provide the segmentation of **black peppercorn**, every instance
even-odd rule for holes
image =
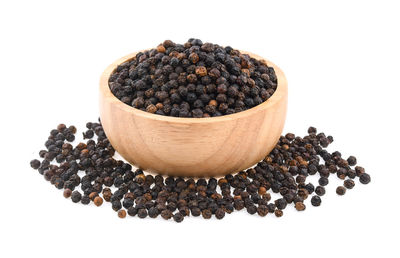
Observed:
[[[346,192],[346,188],[342,186],[338,186],[336,189],[336,193],[339,195],[344,195]]]
[[[83,195],[81,199],[81,203],[85,205],[89,204],[90,203],[90,199],[88,195]]]
[[[121,202],[119,200],[115,200],[111,202],[112,206],[112,209],[115,211],[117,211],[121,209],[122,207]]]
[[[180,212],[176,213],[173,215],[173,219],[174,221],[179,223],[183,221],[184,220],[184,216],[180,213],[178,213]]]
[[[147,215],[147,210],[142,208],[143,209],[139,209],[138,212],[138,214],[137,214],[139,218],[143,218],[142,219],[147,217],[148,213]]]
[[[364,173],[361,174],[359,179],[362,184],[366,184],[370,183],[371,180],[370,175],[364,172]]]
[[[348,164],[351,166],[355,166],[357,164],[357,160],[356,157],[352,156],[349,156],[347,160]]]
[[[137,212],[138,214],[138,209],[135,207],[131,207],[129,208],[128,208],[127,212],[129,216],[136,216]]]
[[[324,187],[322,186],[317,186],[315,190],[315,193],[319,196],[323,196],[325,193],[326,192]]]
[[[73,191],[71,195],[71,199],[74,203],[78,203],[81,199],[82,196],[80,192],[76,191]]]
[[[320,206],[321,202],[321,198],[320,197],[315,195],[315,197],[314,195],[311,199],[311,203],[312,205],[318,207],[316,206]]]
[[[64,189],[63,195],[76,203],[89,204],[91,200],[98,206],[103,203],[103,199],[112,203],[112,208],[117,211],[119,217],[124,218],[127,213],[132,216],[156,218],[160,214],[165,220],[173,217],[176,222],[181,222],[186,215],[201,216],[208,220],[214,213],[218,220],[236,210],[246,209],[248,213],[263,216],[273,212],[278,217],[283,215],[282,210],[292,204],[299,212],[306,208],[304,201],[311,194],[315,192],[311,199],[311,204],[318,207],[321,203],[321,196],[325,194],[325,186],[331,173],[336,173],[340,179],[347,179],[335,191],[340,195],[345,194],[346,188],[351,190],[354,186],[353,179],[358,176],[362,184],[370,183],[370,177],[361,166],[356,166],[353,171],[350,167],[356,163],[352,156],[346,160],[342,158],[340,152],[330,153],[323,148],[332,142],[333,138],[322,133],[316,134],[316,128],[309,129],[309,135],[303,138],[290,133],[280,138],[276,146],[267,157],[254,167],[233,175],[228,175],[218,180],[214,178],[189,179],[157,176],[147,175],[141,170],[132,171],[132,166],[127,163],[113,159],[115,152],[108,140],[100,123],[87,123],[87,132],[92,131],[94,135],[89,139],[74,146],[65,142],[67,136],[76,133],[76,129],[60,125],[59,130],[53,129],[45,145],[48,151],[41,151],[40,156],[45,159],[41,162],[37,160],[31,160],[31,167],[37,170],[58,189]],[[219,77],[214,79],[218,87],[192,86],[178,90],[181,85],[169,86],[172,94],[179,92],[182,102],[174,105],[178,108],[178,115],[181,110],[185,111],[189,117],[219,116],[225,112],[224,103],[217,103],[225,100],[223,95],[215,99],[202,97],[198,99],[196,94],[206,94],[209,90],[222,95],[229,94],[229,86],[226,93],[224,85],[229,82],[238,83],[238,78],[226,77],[222,68]],[[162,109],[172,101],[159,103],[145,99],[146,107],[152,105],[157,109]],[[318,187],[306,182],[309,176],[315,175],[318,171],[320,176]],[[172,81],[182,72],[177,65],[174,76],[174,68],[168,76]],[[214,108],[213,113],[201,113],[205,104]],[[195,95],[193,102],[186,102],[184,95],[188,96],[191,91]],[[269,191],[282,195],[270,204],[271,196]],[[143,88],[139,97],[145,96],[146,82],[137,84]],[[198,65],[203,66],[203,57],[200,53]],[[250,94],[255,95],[255,91],[246,85]],[[78,176],[78,171],[85,171],[85,176]],[[84,194],[73,190],[79,186]],[[175,65],[170,57],[166,63]],[[111,185],[117,188],[113,194],[111,191]],[[178,56],[179,64],[185,59]],[[241,83],[250,78],[240,78]],[[148,59],[139,55],[141,61]],[[204,79],[206,85],[211,82]],[[203,78],[208,77],[209,70]],[[121,65],[120,72],[125,68]],[[234,50],[229,52],[236,55]],[[172,49],[165,52],[171,53]],[[171,57],[176,57],[175,52]],[[148,92],[148,97],[153,94]],[[89,138],[90,134],[83,137]],[[195,67],[191,68],[195,73]],[[246,74],[250,71],[242,71]],[[192,108],[195,102],[196,108]]]
[[[318,180],[320,186],[326,186],[329,182],[328,178],[322,177]]]
[[[30,162],[30,166],[34,169],[38,169],[39,168],[41,164],[39,160],[35,159]]]
[[[215,213],[215,217],[218,219],[223,219],[225,215],[225,211],[223,209],[219,208],[220,209],[217,209]]]

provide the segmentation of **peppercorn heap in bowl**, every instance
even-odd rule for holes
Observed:
[[[103,74],[100,83],[100,115],[105,132],[116,150],[128,161],[142,168],[164,174],[187,176],[213,176],[239,171],[253,165],[267,155],[277,142],[282,131],[286,115],[287,97],[287,83],[283,73],[276,65],[254,54],[210,43],[203,43],[197,39],[190,39],[182,45],[166,40],[155,48],[131,54],[110,65]]]

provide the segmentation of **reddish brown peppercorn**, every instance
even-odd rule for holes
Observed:
[[[93,201],[96,206],[101,206],[103,202],[103,199],[101,197],[97,196],[98,197],[95,197]]]
[[[206,76],[207,74],[207,70],[204,66],[200,66],[198,67],[197,67],[195,71],[197,75],[202,76]]]
[[[278,217],[282,217],[283,215],[283,211],[278,209],[277,208],[274,212],[275,216]]]
[[[296,210],[299,211],[304,211],[306,207],[304,204],[305,203],[299,202],[298,201],[295,205]]]
[[[199,60],[199,56],[195,53],[191,53],[189,56],[189,60],[194,64],[196,64]]]
[[[90,200],[94,201],[94,200],[98,195],[98,193],[97,192],[93,192],[89,194],[89,196]]]
[[[262,187],[259,187],[258,191],[259,195],[263,195],[266,194],[267,191],[265,187],[261,186]]]
[[[118,217],[121,218],[125,218],[126,216],[126,211],[123,209],[122,209],[118,211]]]
[[[155,105],[151,104],[146,107],[146,111],[150,113],[155,113],[157,111],[157,107]]]
[[[157,45],[157,51],[161,53],[165,53],[166,49],[165,48],[161,43],[158,47]]]

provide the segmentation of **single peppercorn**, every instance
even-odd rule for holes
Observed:
[[[344,195],[346,192],[346,188],[342,186],[338,186],[336,189],[336,193],[339,195]]]
[[[157,208],[156,207],[152,207],[148,210],[148,214],[150,218],[156,218],[159,214],[159,212]]]
[[[90,202],[91,201],[88,195],[83,195],[81,199],[81,203],[85,205],[88,205]]]
[[[318,196],[322,196],[325,195],[326,191],[324,187],[322,186],[317,186],[315,190],[315,192]]]
[[[347,161],[350,167],[351,166],[355,166],[357,164],[357,160],[356,157],[352,156],[349,156],[347,160]]]
[[[259,205],[257,208],[257,212],[259,216],[263,217],[267,215],[269,211],[268,212],[268,207],[264,205]]]
[[[94,201],[94,200],[98,195],[98,193],[96,192],[91,192],[89,195],[90,200]]]
[[[122,209],[118,211],[118,217],[121,218],[125,218],[126,216],[126,211],[123,209]]]
[[[119,200],[115,200],[111,202],[112,206],[112,209],[115,211],[117,211],[121,209],[122,207],[121,202]]]
[[[101,197],[97,196],[96,196],[93,201],[96,206],[101,206],[103,203],[103,199]]]
[[[71,189],[68,189],[68,188],[64,190],[63,195],[66,199],[67,198],[71,197],[72,193]]]
[[[218,219],[223,219],[225,215],[225,211],[221,208],[220,208],[218,209],[217,209],[215,213],[215,217]]]
[[[371,180],[370,175],[364,172],[364,173],[361,174],[359,180],[362,184],[366,184],[370,183]]]
[[[30,162],[30,166],[34,169],[38,169],[39,168],[41,164],[39,160],[35,159]]]
[[[283,211],[278,209],[277,208],[274,212],[275,216],[278,217],[282,217],[283,215]]]
[[[138,214],[137,214],[139,218],[146,218],[148,214],[147,215],[147,210],[142,208],[143,209],[139,209],[138,212]]]
[[[202,215],[204,219],[210,219],[212,215],[212,213],[209,209],[205,209],[202,211]]]
[[[329,181],[329,179],[324,177],[321,177],[318,181],[318,182],[320,186],[324,186],[328,185]]]
[[[360,166],[356,166],[355,168],[356,176],[360,177],[364,172],[365,174],[365,169],[364,168]]]
[[[184,216],[182,214],[178,212],[179,213],[175,213],[173,216],[173,220],[178,223],[182,222],[184,220]]]
[[[128,208],[127,212],[129,216],[136,216],[137,212],[138,214],[138,209],[135,207],[131,207],[129,208]]]
[[[71,195],[71,199],[74,203],[78,203],[81,199],[82,196],[80,192],[76,191],[73,191]]]
[[[318,207],[316,206],[320,206],[321,202],[321,198],[319,196],[315,195],[311,198],[311,203],[312,205]]]
[[[304,211],[306,207],[303,202],[296,202],[295,205],[296,210],[299,211]]]
[[[171,211],[167,209],[163,210],[161,213],[161,217],[166,220],[169,220],[173,215]]]
[[[350,189],[354,188],[355,184],[353,180],[349,179],[348,179],[344,181],[344,187],[348,189]]]

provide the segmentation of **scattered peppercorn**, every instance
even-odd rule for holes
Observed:
[[[91,201],[88,195],[83,195],[81,199],[81,203],[85,205],[88,205],[90,202]]]
[[[41,164],[39,160],[35,159],[31,161],[30,164],[33,169],[38,169],[39,168]]]
[[[67,198],[71,197],[72,192],[70,188],[69,190],[68,188],[64,190],[63,195],[66,199]]]
[[[344,187],[348,188],[346,189],[351,189],[355,186],[355,182],[351,179],[348,179],[344,181]]]
[[[276,209],[274,213],[276,217],[282,217],[283,215],[283,211],[278,209]]]
[[[225,211],[221,208],[220,208],[218,209],[217,209],[215,213],[215,217],[218,219],[223,219],[225,215]]]
[[[370,183],[371,179],[369,174],[365,173],[363,173],[360,175],[360,179],[359,179],[362,184],[366,184]]]
[[[291,133],[281,136],[276,146],[267,157],[252,168],[220,178],[199,179],[166,177],[147,174],[140,169],[133,170],[130,164],[114,159],[115,151],[108,140],[100,123],[86,123],[87,130],[84,134],[85,142],[80,142],[74,146],[67,142],[76,131],[75,127],[61,124],[51,131],[45,145],[46,149],[39,152],[42,161],[34,160],[30,162],[32,168],[37,169],[40,174],[58,189],[64,189],[63,195],[76,203],[89,204],[91,200],[99,207],[104,201],[111,202],[112,209],[118,212],[118,216],[126,217],[126,213],[131,216],[155,218],[159,216],[179,222],[186,216],[201,216],[205,219],[210,219],[214,213],[216,219],[221,219],[235,210],[245,210],[250,214],[257,214],[262,217],[272,212],[278,217],[283,216],[283,209],[290,205],[301,211],[305,209],[305,200],[312,194],[311,202],[312,206],[320,206],[321,198],[325,193],[325,187],[329,182],[328,177],[334,173],[345,182],[335,190],[342,196],[347,189],[351,189],[355,186],[354,178],[358,176],[361,183],[366,184],[371,180],[363,167],[357,166],[352,156],[346,160],[342,158],[340,152],[328,153],[325,148],[334,140],[331,136],[326,136],[310,126],[308,136],[298,137]],[[320,176],[316,187],[307,180],[313,175]],[[206,103],[211,107],[218,107],[218,100],[207,99]],[[227,91],[224,86],[216,86],[214,91],[223,92]],[[271,201],[271,191],[281,196]],[[215,76],[218,72],[212,69],[206,73]],[[154,107],[162,109],[165,105],[156,103]],[[196,91],[196,87],[189,86],[189,91]],[[79,176],[79,171],[84,171],[85,175]],[[94,136],[88,135],[89,130],[93,132]],[[197,63],[202,63],[201,56]],[[183,88],[179,89],[184,93]]]
[[[312,197],[311,200],[311,204],[316,207],[319,206],[320,206],[321,202],[321,198],[318,196],[316,195]]]
[[[141,218],[146,218],[147,216],[147,210],[143,208],[142,208],[138,210],[138,217]]]
[[[118,217],[121,218],[125,218],[126,216],[126,211],[123,209],[122,209],[118,211]]]
[[[318,196],[322,196],[325,195],[326,191],[324,187],[322,186],[317,186],[315,190],[315,192]]]
[[[166,220],[168,220],[173,216],[171,211],[167,209],[163,209],[165,210],[162,210],[161,215],[161,217],[165,219]]]
[[[339,195],[344,195],[346,192],[346,188],[342,186],[338,186],[336,189],[336,193]]]
[[[73,191],[71,195],[71,198],[74,203],[76,203],[80,201],[82,196],[80,192],[76,191]]]
[[[101,206],[103,203],[103,199],[100,197],[98,196],[94,198],[93,201],[96,206]]]
[[[299,211],[304,211],[306,207],[303,202],[296,202],[295,205],[296,210]]]
[[[174,221],[179,223],[183,221],[184,217],[181,213],[177,212],[179,213],[177,213],[173,215],[173,219]]]

